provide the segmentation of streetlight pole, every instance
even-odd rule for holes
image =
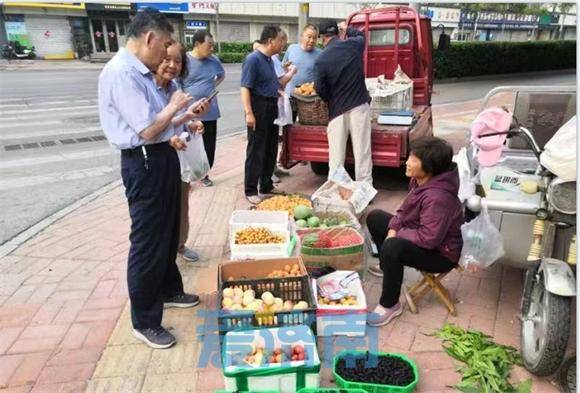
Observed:
[[[215,34],[216,38],[218,52],[221,52],[221,46],[219,32],[219,3],[217,2],[213,4],[215,4],[216,16],[216,30]]]
[[[308,22],[309,10],[309,3],[299,3],[299,8],[298,29],[298,37],[301,34],[304,28]]]

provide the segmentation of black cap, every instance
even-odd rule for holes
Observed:
[[[338,26],[335,20],[327,19],[328,20],[323,20],[319,25],[319,34],[322,35],[338,35],[339,29],[338,31]]]

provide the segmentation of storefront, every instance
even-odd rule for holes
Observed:
[[[73,30],[86,18],[85,5],[80,3],[31,3],[5,2],[4,7],[5,30],[8,39],[18,41],[25,46],[34,46],[38,57],[49,59],[73,59],[76,55],[73,41]]]
[[[113,4],[91,3],[87,3],[86,7],[89,20],[88,26],[91,39],[91,44],[93,55],[106,54],[113,54],[125,45],[126,37],[126,30],[130,20],[129,17],[131,9],[130,3],[117,3]]]
[[[182,42],[184,37],[183,15],[188,13],[188,3],[183,3],[135,3],[134,5],[137,11],[139,11],[147,7],[151,7],[156,9],[165,14],[166,16],[173,26],[174,30],[174,36]]]

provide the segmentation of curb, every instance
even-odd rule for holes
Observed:
[[[15,236],[0,246],[0,258],[1,258],[9,254],[24,243],[60,219],[91,202],[103,195],[122,185],[122,179],[117,179],[71,204],[54,213]],[[238,136],[246,132],[245,128],[217,138],[220,140]]]
[[[65,207],[51,215],[45,218],[31,227],[25,230],[2,245],[0,247],[0,258],[1,258],[9,254],[28,240],[60,219],[74,211],[86,205],[94,200],[118,187],[122,184],[122,180],[118,179],[104,186],[88,195]]]
[[[576,74],[576,69],[564,69],[562,70],[552,70],[529,72],[514,73],[500,74],[482,75],[476,76],[460,77],[440,79],[434,79],[434,85],[439,84],[444,84],[464,82],[475,81],[483,81],[491,79],[503,79],[516,77],[531,76],[555,75],[570,74]]]

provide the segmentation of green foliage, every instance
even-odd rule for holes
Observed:
[[[225,52],[218,52],[220,53],[216,53],[216,54],[222,63],[241,63],[247,55],[249,53]]]
[[[576,41],[541,41],[505,42],[453,42],[447,53],[435,50],[433,56],[435,75],[435,79],[512,73],[576,68]]]
[[[443,340],[443,349],[453,358],[465,364],[457,370],[462,373],[462,381],[453,387],[464,393],[531,393],[531,380],[527,380],[514,387],[509,383],[509,379],[512,365],[522,365],[521,357],[515,348],[508,346],[496,344],[486,335],[478,331],[468,331],[447,322],[441,329],[433,334]]]

